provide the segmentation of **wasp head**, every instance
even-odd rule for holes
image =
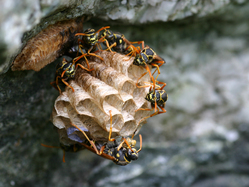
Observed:
[[[83,41],[84,41],[86,45],[93,46],[98,42],[98,33],[95,33],[95,30],[90,28],[84,31],[85,36],[84,34],[83,36]]]
[[[113,152],[113,157],[117,160],[113,161],[118,165],[122,165],[123,166],[128,164],[133,160],[137,160],[138,158],[138,153],[136,149],[134,148],[132,148],[132,150],[128,148],[124,148],[122,147],[119,151],[116,147],[115,150]]]
[[[138,53],[134,59],[133,64],[139,66],[143,66],[147,63],[146,62],[143,57],[143,55],[141,52],[139,55]]]

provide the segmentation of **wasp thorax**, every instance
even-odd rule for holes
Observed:
[[[87,134],[88,134],[90,138],[96,141],[108,141],[108,137],[110,129],[110,110],[112,114],[112,138],[118,136],[125,137],[133,135],[133,133],[139,131],[139,121],[149,115],[150,111],[144,110],[137,110],[141,108],[150,108],[151,106],[150,102],[146,101],[145,97],[149,91],[149,87],[140,88],[136,87],[136,81],[147,71],[142,67],[133,65],[134,58],[119,54],[105,51],[102,51],[96,54],[105,59],[103,61],[96,57],[93,61],[88,61],[90,67],[94,71],[86,71],[81,68],[77,68],[74,80],[68,81],[69,85],[74,89],[74,93],[68,86],[65,90],[55,101],[52,117],[53,124],[60,129],[67,129],[72,126],[69,124],[74,124],[80,128],[84,128],[88,130]],[[140,80],[142,83],[151,81],[148,74]],[[132,147],[136,142],[129,142]],[[83,61],[78,63],[85,65]],[[83,134],[81,138],[85,138]]]
[[[143,61],[141,60],[143,59],[141,59],[139,54],[137,54],[133,62],[133,64],[138,66],[143,65],[144,65]]]
[[[151,102],[152,105],[155,105],[155,101],[156,102],[158,106],[162,106],[163,107],[168,98],[168,95],[165,90],[155,90],[155,93],[154,90],[150,91],[146,96],[145,99],[150,102]]]
[[[168,95],[165,90],[160,90],[161,94],[160,92],[161,97],[160,101],[158,105],[161,105],[165,103],[168,99]]]

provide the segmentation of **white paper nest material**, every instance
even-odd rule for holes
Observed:
[[[68,86],[56,100],[54,105],[54,109],[52,113],[52,121],[55,126],[60,129],[67,129],[72,126],[71,123],[81,128],[83,127],[89,130],[87,133],[94,141],[107,141],[110,128],[110,109],[112,114],[112,137],[120,136],[124,137],[131,136],[138,128],[137,133],[141,127],[138,123],[141,119],[149,115],[151,111],[140,110],[136,112],[135,111],[140,108],[152,108],[149,102],[145,100],[145,96],[149,91],[149,87],[139,88],[136,87],[136,82],[141,75],[146,72],[145,68],[133,65],[134,58],[125,56],[118,53],[114,53],[103,51],[97,54],[105,60],[103,61],[97,58],[93,59],[96,61],[89,61],[90,67],[95,69],[89,73],[79,67],[77,68],[75,79],[68,82],[75,89],[74,93]],[[143,82],[150,82],[150,77],[148,73],[141,79],[140,84],[142,85],[147,84]]]

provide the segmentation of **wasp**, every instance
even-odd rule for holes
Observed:
[[[136,47],[132,44],[138,43],[136,44],[142,44],[142,48],[144,48],[144,41],[131,42],[127,40],[123,34],[117,32],[113,32],[110,30],[104,29],[106,30],[102,33],[100,41],[105,42],[106,47],[107,45],[107,50],[110,50],[110,52],[112,47],[116,52],[133,56],[137,56],[135,55],[140,52],[140,47]]]
[[[152,90],[152,87],[150,82],[148,85],[139,86],[138,83],[138,82],[137,80],[136,86],[139,88],[143,87],[147,87],[150,86],[150,90],[148,94],[147,94],[145,98],[146,100],[151,102],[153,105],[152,109],[153,108],[155,108],[155,112],[156,112],[157,106],[158,103],[162,103],[162,100],[164,104],[166,102],[168,97],[166,93],[163,89],[166,85],[166,83],[162,82],[156,80],[155,89],[156,90]],[[165,92],[165,94],[160,94],[164,96],[163,97],[159,97],[161,96],[157,94],[160,93],[162,93]],[[161,87],[157,84],[162,84],[162,86]],[[149,82],[144,82],[147,83]]]
[[[123,166],[128,164],[133,160],[137,160],[138,158],[138,152],[141,150],[137,150],[133,147],[135,146],[134,143],[131,147],[131,145],[133,141],[137,142],[136,141],[130,138],[125,138],[123,142],[126,142],[124,143],[119,144],[115,141],[114,140],[114,144],[107,144],[104,150],[104,153],[111,156],[113,161],[118,165],[122,165]],[[142,141],[141,136],[140,134],[140,142]],[[116,159],[113,159],[114,158]]]
[[[78,41],[79,50],[81,51],[82,55],[81,55],[77,57],[73,60],[74,63],[78,61],[80,59],[84,57],[86,61],[89,70],[89,64],[87,60],[86,55],[94,56],[100,58],[102,60],[104,59],[94,53],[91,53],[92,50],[96,50],[95,49],[97,45],[99,49],[99,32],[105,29],[110,27],[108,26],[100,28],[96,33],[95,30],[90,28],[86,30],[82,33],[78,33],[74,35],[77,36],[82,36],[82,39],[79,38]],[[83,49],[87,50],[87,53],[85,53],[84,54]]]
[[[111,138],[112,130],[112,119],[111,110],[110,112],[110,130],[109,134],[108,141],[107,143],[99,142],[93,142],[95,141],[89,139],[85,132],[78,127],[76,125],[72,124],[71,125],[76,128],[83,133],[86,139],[85,143],[81,143],[81,145],[96,154],[107,159],[111,160],[118,165],[122,165],[123,166],[128,164],[133,160],[137,160],[138,158],[138,153],[141,151],[142,147],[142,137],[143,136],[139,135],[140,139],[140,150],[136,150],[135,146],[137,141],[133,140],[134,135],[130,138],[122,138],[123,140],[120,144],[117,142],[115,138]]]
[[[149,73],[150,76],[152,80],[153,84],[153,88],[155,89],[155,81],[160,73],[160,69],[159,69],[165,62],[164,60],[155,53],[153,49],[152,49],[148,46],[147,46],[138,54],[137,54],[133,62],[134,65],[140,66],[144,66],[147,71],[146,73],[142,74],[142,75],[138,80],[142,78],[145,74]],[[157,68],[152,75],[151,72],[148,66],[148,65],[152,65],[152,67],[156,67]],[[155,80],[153,76],[154,75],[156,71],[158,71],[158,75],[157,76]]]
[[[74,93],[74,88],[69,85],[67,81],[75,77],[75,73],[78,66],[88,71],[92,71],[94,69],[88,69],[86,68],[82,65],[78,63],[75,66],[75,63],[71,61],[67,61],[64,57],[63,60],[58,63],[56,67],[55,79],[56,80],[50,83],[55,89],[59,90],[59,91],[61,95],[61,90],[59,86],[59,80],[60,80],[67,86],[71,88]],[[53,85],[56,84],[56,87]]]
[[[147,108],[141,108],[135,111],[136,112],[140,110],[144,110],[151,111],[155,109],[155,112],[152,114],[146,117],[142,118],[139,122],[139,124],[146,119],[162,113],[166,113],[166,110],[164,109],[166,101],[168,100],[168,95],[165,90],[162,89],[166,86],[166,83],[164,83],[162,87],[158,88],[157,88],[154,90],[151,89],[153,87],[150,87],[150,90],[148,94],[146,95],[145,99],[151,103],[151,109]],[[162,83],[161,81],[160,83]],[[160,110],[161,108],[161,112]]]

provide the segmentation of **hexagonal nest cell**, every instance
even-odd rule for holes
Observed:
[[[65,91],[56,99],[52,115],[52,123],[59,129],[63,129],[67,130],[73,124],[80,128],[87,129],[86,134],[92,139],[96,141],[108,141],[108,137],[110,128],[110,109],[112,116],[112,137],[120,136],[125,137],[133,135],[134,132],[138,132],[142,125],[139,121],[150,114],[150,111],[143,110],[135,111],[140,108],[151,108],[151,103],[145,100],[146,95],[149,91],[149,86],[140,88],[136,87],[136,82],[142,74],[146,72],[145,68],[133,65],[134,57],[131,57],[117,53],[105,51],[102,51],[96,54],[103,58],[103,62],[100,58],[93,57],[88,61],[91,69],[93,68],[93,71],[88,71],[78,68],[76,71],[75,79],[69,81],[69,85],[74,88],[74,93],[70,87],[66,87]],[[150,82],[150,77],[148,73],[140,80],[139,85],[147,84],[144,82]],[[85,66],[87,66],[83,60],[80,63]],[[83,140],[85,139],[84,135],[79,133]],[[63,142],[67,144],[71,142]]]

